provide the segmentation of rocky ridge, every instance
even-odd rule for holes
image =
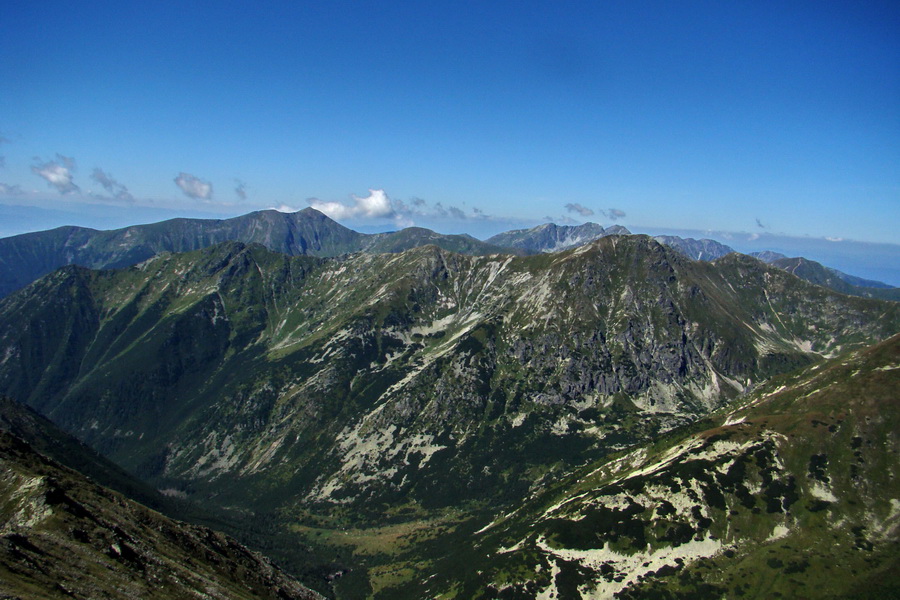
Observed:
[[[93,483],[34,451],[26,442],[5,431],[0,431],[0,595],[6,598],[205,598],[226,600],[268,598],[312,600],[323,597],[297,583],[266,560],[227,537],[211,530],[176,522]]]

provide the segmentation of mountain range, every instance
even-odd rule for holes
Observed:
[[[788,257],[780,255],[766,262],[793,274],[807,281],[850,295],[900,301],[900,289],[889,286],[883,282],[865,279],[850,275],[808,259],[801,257]]]
[[[627,558],[594,562],[582,553],[599,549],[552,530],[524,542],[498,537],[487,563],[478,558],[483,536],[541,526],[551,513],[526,511],[522,500],[538,496],[578,504],[577,475],[633,451],[650,460],[669,439],[710,429],[709,415],[736,407],[767,382],[882,340],[900,331],[900,304],[835,293],[736,252],[709,262],[695,261],[645,235],[610,235],[570,250],[521,256],[502,254],[471,256],[428,245],[393,254],[363,252],[330,257],[292,256],[254,244],[227,242],[189,252],[160,254],[128,268],[98,271],[70,264],[0,301],[0,392],[27,404],[157,490],[204,508],[251,541],[260,529],[279,532],[264,548],[293,572],[341,573],[318,590],[341,598],[450,596],[453,589],[527,597],[551,588],[560,598],[625,593],[650,571],[626,570]],[[642,537],[655,572],[699,556],[689,540],[717,536],[725,513],[669,500],[676,511]],[[589,521],[601,529],[631,514],[620,537],[637,526],[630,517],[665,499],[649,490],[614,509],[608,506]],[[770,496],[780,489],[762,474],[775,457],[732,475],[756,495]],[[760,538],[752,536],[728,546],[704,543],[710,560],[727,551],[752,553]],[[486,526],[511,514],[531,515],[510,530]],[[588,508],[558,514],[560,522],[587,519]],[[312,548],[315,559],[289,554],[299,546]],[[747,439],[780,436],[758,427]],[[616,540],[609,540],[614,555],[629,554]],[[733,495],[748,505],[743,489],[734,482]],[[697,475],[695,495],[711,484]],[[599,584],[609,574],[624,586]],[[666,550],[686,544],[685,553]]]
[[[77,227],[65,227],[0,239],[0,298],[59,268],[71,264],[100,269],[128,267],[164,252],[186,252],[229,241],[260,244],[271,250],[294,256],[301,255],[328,257],[357,252],[394,253],[425,245],[435,245],[447,250],[475,256],[494,254],[535,254],[567,250],[609,235],[629,235],[628,229],[617,225],[606,228],[594,223],[562,227],[551,223],[532,228],[505,232],[482,241],[467,235],[445,235],[424,228],[412,227],[391,233],[362,234],[342,226],[314,209],[309,208],[293,213],[265,210],[225,220],[179,219],[106,231]],[[801,258],[788,259],[779,253],[758,253],[760,258],[812,282],[852,295],[900,300],[900,290],[879,282],[861,279]],[[699,240],[674,236],[655,236],[656,240],[696,260],[714,260],[734,251],[729,246],[707,239]]]

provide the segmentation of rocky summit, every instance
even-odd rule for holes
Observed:
[[[843,295],[734,252],[710,262],[694,261],[646,236],[610,235],[567,251],[528,256],[459,254],[430,244],[391,254],[364,252],[333,257],[291,256],[253,244],[229,242],[185,253],[161,255],[114,272],[67,266],[0,301],[0,392],[26,403],[136,476],[169,495],[201,505],[296,572],[320,573],[320,592],[339,597],[612,597],[617,594],[746,593],[756,598],[800,588],[741,586],[768,541],[806,549],[798,532],[817,519],[845,516],[850,537],[872,551],[856,568],[864,582],[891,565],[891,506],[881,481],[871,503],[845,494],[852,460],[836,448],[872,439],[871,456],[859,445],[861,460],[894,469],[897,455],[883,450],[887,429],[861,433],[865,419],[802,400],[778,404],[775,384],[830,399],[841,379],[816,379],[870,355],[849,354],[900,332],[900,304]],[[794,449],[784,441],[807,429],[816,410],[816,434],[834,429],[819,446]],[[810,562],[801,578],[796,555],[776,551],[784,574],[805,582],[825,564]],[[318,565],[301,565],[290,547],[313,547]],[[893,362],[859,370],[891,381]],[[734,579],[706,577],[701,565],[727,572]],[[865,482],[873,474],[858,463],[856,477]],[[870,379],[845,377],[848,387]],[[830,480],[806,481],[812,471]],[[802,376],[818,381],[817,395]]]

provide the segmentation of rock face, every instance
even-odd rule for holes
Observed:
[[[267,598],[312,600],[321,597],[285,575],[266,560],[227,537],[213,531],[176,522],[91,482],[34,451],[28,444],[8,432],[0,431],[0,594],[5,598],[209,598],[226,600]]]

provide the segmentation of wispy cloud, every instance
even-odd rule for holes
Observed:
[[[182,190],[184,194],[191,198],[205,200],[212,199],[213,189],[211,182],[204,181],[193,175],[184,172],[180,172],[174,181],[178,187]]]
[[[1,135],[0,136],[0,145],[11,142],[11,140]],[[6,160],[5,156],[0,156],[0,168],[4,168],[6,165]]]
[[[80,187],[73,182],[73,172],[75,169],[75,162],[74,158],[56,154],[56,160],[41,162],[40,159],[34,159],[38,162],[31,167],[32,172],[45,180],[52,187],[56,189],[61,194],[80,192]]]
[[[568,216],[564,215],[557,217],[553,217],[548,215],[544,217],[543,222],[550,223],[558,225],[576,225],[581,222],[575,220]]]
[[[595,214],[593,210],[582,205],[578,203],[569,203],[565,205],[566,210],[571,213],[576,213],[583,217],[587,217],[591,216]]]
[[[235,193],[239,199],[243,201],[247,199],[246,183],[236,178],[235,183],[236,184],[234,189]]]
[[[135,199],[125,186],[99,168],[95,168],[91,175],[91,179],[99,184],[115,199],[124,202],[133,203]]]
[[[612,221],[616,221],[625,217],[626,213],[620,209],[614,208],[608,208],[610,209],[600,211],[605,217]]]
[[[0,183],[0,195],[8,196],[12,196],[21,195],[24,193],[19,185],[9,185],[4,183]]]
[[[422,198],[414,197],[409,202],[409,206],[401,202],[398,210],[407,218],[433,219],[466,221],[471,220],[490,220],[492,217],[479,207],[460,207],[451,205],[447,206],[439,201],[432,204]]]
[[[462,210],[454,206],[448,207],[448,212],[452,218],[460,220],[464,220],[468,217]]]

